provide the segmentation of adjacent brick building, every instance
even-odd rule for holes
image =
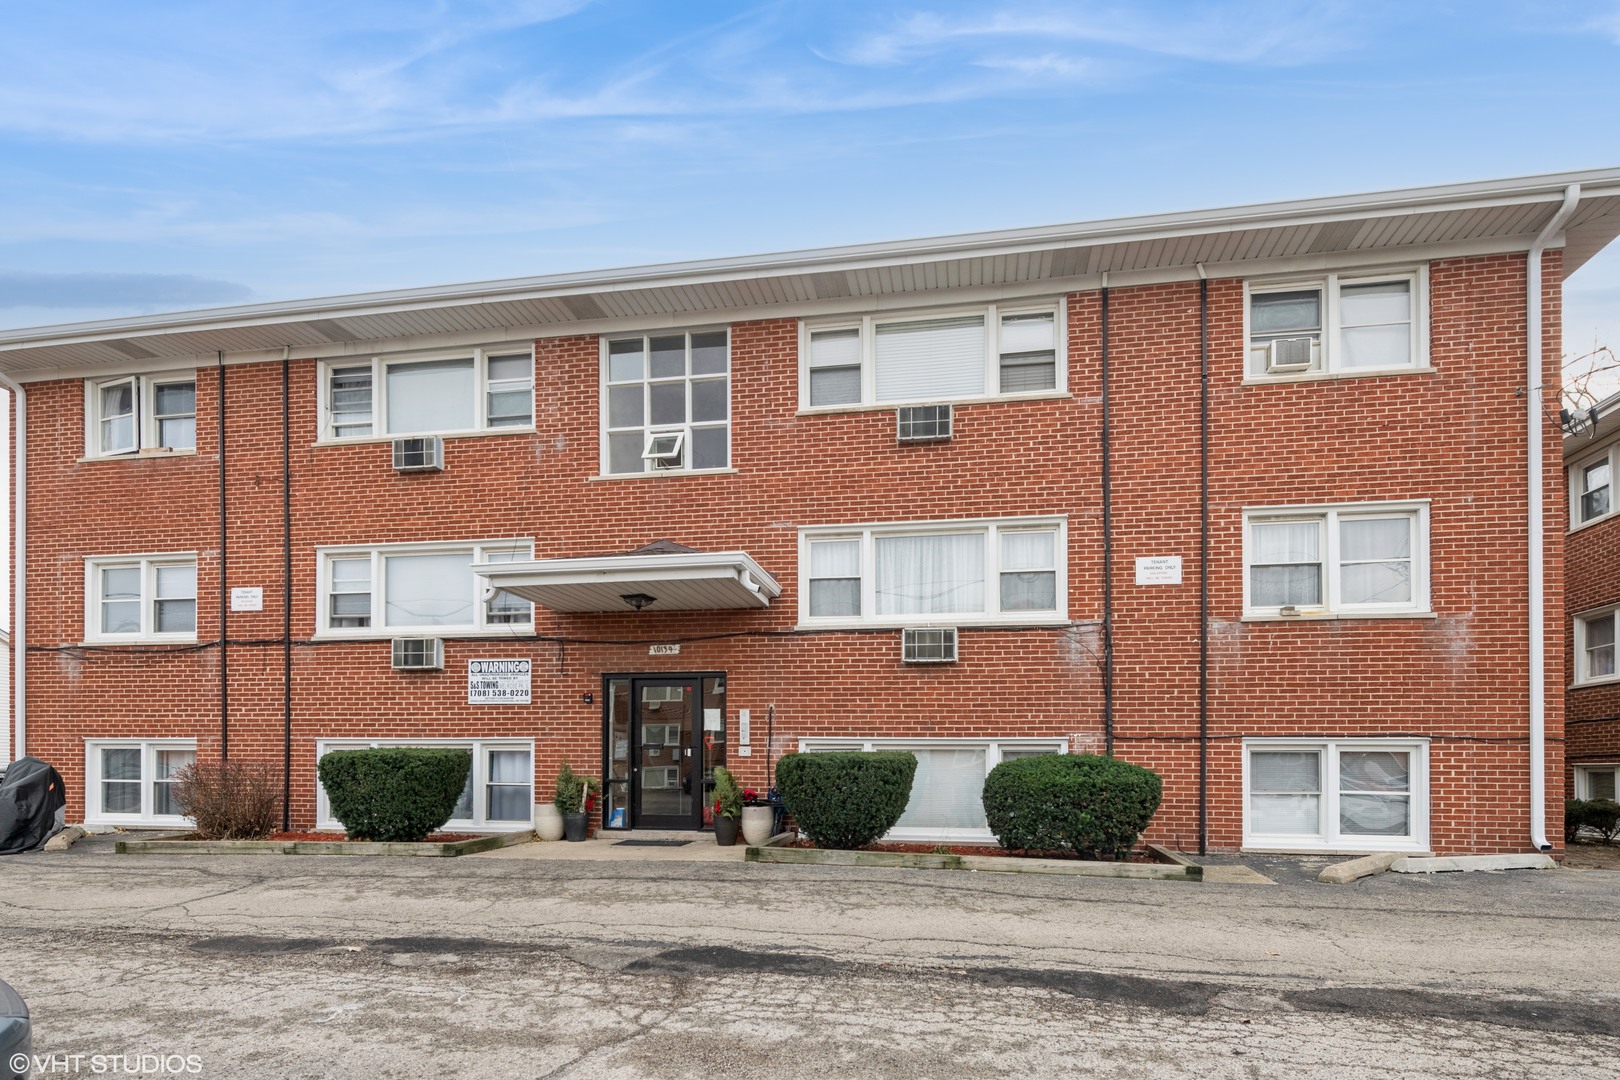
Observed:
[[[1620,517],[1613,496],[1620,441],[1620,394],[1604,400],[1586,413],[1576,411],[1564,440],[1563,457],[1567,467],[1569,516],[1566,545],[1567,677],[1566,791],[1570,798],[1617,798],[1616,781],[1620,773],[1620,674],[1616,668],[1615,619],[1620,606]]]
[[[26,397],[26,545],[16,639],[26,646],[17,742],[63,771],[73,816],[96,826],[174,823],[166,778],[193,757],[265,760],[285,770],[292,825],[330,827],[314,764],[333,747],[408,742],[466,746],[475,762],[457,828],[524,828],[562,763],[609,780],[604,827],[703,828],[706,777],[721,763],[759,787],[782,752],[899,746],[919,754],[918,784],[898,836],[987,839],[977,788],[998,760],[1051,750],[1115,753],[1161,772],[1166,796],[1150,835],[1188,849],[1519,851],[1557,840],[1564,762],[1562,551],[1566,505],[1557,424],[1540,421],[1541,388],[1558,383],[1560,282],[1620,231],[1620,172],[1595,172],[868,246],[0,332],[0,368]],[[1534,319],[1542,320],[1539,377],[1528,380]],[[1526,649],[1538,601],[1543,649]],[[1532,545],[1545,575],[1532,589]]]

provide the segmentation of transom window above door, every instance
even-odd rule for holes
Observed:
[[[329,361],[322,364],[321,389],[322,439],[338,440],[433,434],[444,435],[533,428],[533,349],[503,348],[475,349],[445,356],[363,360],[357,362]]]
[[[730,463],[729,333],[717,330],[604,338],[602,347],[601,468],[604,475],[628,475],[652,472],[685,472],[726,469]]]
[[[1060,390],[1066,385],[1066,353],[1062,303],[1050,301],[1038,304],[990,305],[941,312],[873,315],[807,320],[801,331],[800,408],[816,410],[1035,394]]]

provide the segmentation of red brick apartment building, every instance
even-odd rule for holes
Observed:
[[[1613,497],[1620,444],[1620,395],[1614,395],[1575,417],[1564,440],[1563,455],[1568,473],[1568,535],[1566,541],[1565,605],[1567,614],[1566,791],[1571,799],[1616,798],[1620,766],[1620,673],[1616,667],[1616,620],[1620,605],[1620,510]]]
[[[931,239],[262,305],[0,333],[0,365],[17,407],[16,748],[53,762],[70,784],[70,815],[96,827],[178,823],[167,779],[193,757],[262,760],[284,770],[293,827],[335,827],[315,779],[317,757],[332,748],[408,743],[467,747],[474,767],[454,828],[525,828],[562,762],[607,780],[601,826],[702,829],[710,771],[723,763],[759,787],[782,752],[896,747],[919,755],[917,785],[897,837],[989,839],[977,794],[996,762],[1040,751],[1110,752],[1161,772],[1166,796],[1150,837],[1191,850],[1509,852],[1558,847],[1564,765],[1563,484],[1557,416],[1560,282],[1620,232],[1620,169]]]

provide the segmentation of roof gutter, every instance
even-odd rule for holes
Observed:
[[[15,403],[15,424],[13,472],[15,499],[13,525],[13,553],[15,562],[12,581],[13,615],[11,639],[11,656],[13,667],[14,706],[12,711],[14,739],[12,757],[17,760],[27,755],[26,724],[26,654],[27,650],[26,601],[27,440],[26,390],[19,384],[0,372],[0,382],[11,394]]]
[[[1546,835],[1545,753],[1546,693],[1543,472],[1543,342],[1542,259],[1545,248],[1561,231],[1580,201],[1581,185],[1574,182],[1566,187],[1562,204],[1537,237],[1527,256],[1527,386],[1526,399],[1527,450],[1529,717],[1529,786],[1531,842],[1540,852],[1553,848]]]

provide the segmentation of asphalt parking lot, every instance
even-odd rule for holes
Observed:
[[[225,1077],[685,1077],[1083,1075],[1134,1077],[1612,1077],[1619,1068],[1620,873],[1560,871],[1378,877],[1343,887],[1315,884],[1308,861],[1268,865],[1277,884],[1245,886],[619,858],[592,862],[485,856],[448,860],[295,857],[118,856],[97,840],[60,855],[15,856],[0,863],[0,970],[32,1003],[37,1055],[127,1056],[198,1062],[193,1075]]]

